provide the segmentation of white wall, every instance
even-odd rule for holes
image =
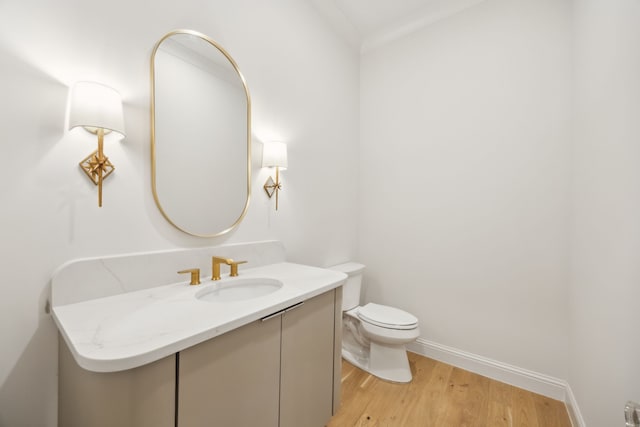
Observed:
[[[359,260],[366,265],[366,299],[397,306],[415,314],[419,319],[422,338],[558,378],[566,378],[568,306],[567,294],[570,120],[570,2],[554,0],[529,1],[489,0],[362,56],[361,68],[361,107]]]
[[[356,246],[356,210],[358,114],[358,54],[333,34],[308,4],[295,0],[179,1],[135,2],[116,0],[107,3],[78,0],[45,1],[3,0],[0,4],[0,186],[0,264],[3,274],[0,296],[0,427],[56,426],[56,332],[50,317],[44,314],[49,279],[55,267],[74,258],[181,247],[190,247],[276,238],[284,242],[291,260],[317,265],[328,265],[354,258]],[[155,207],[150,189],[149,144],[149,59],[153,45],[163,34],[177,28],[190,28],[206,33],[226,47],[239,64],[252,94],[255,140],[275,139],[289,143],[290,168],[283,174],[284,185],[279,212],[275,214],[273,201],[266,202],[262,185],[268,173],[259,169],[260,143],[254,143],[254,188],[249,212],[237,231],[218,239],[200,239],[181,234],[164,221]],[[127,137],[122,143],[106,144],[107,153],[117,169],[105,183],[104,206],[98,209],[96,190],[77,165],[96,145],[81,132],[68,134],[64,128],[68,85],[84,79],[99,81],[119,89],[124,96]]]
[[[627,400],[640,401],[640,308],[640,161],[640,3],[636,0],[574,0],[575,30],[574,34],[575,84],[574,200],[570,299],[571,303],[569,381],[587,425],[597,427],[624,425],[623,408]]]
[[[291,260],[324,266],[356,258],[368,265],[366,299],[403,307],[420,317],[423,338],[508,363],[569,380],[587,424],[594,427],[620,424],[625,400],[640,400],[640,346],[637,339],[639,283],[640,218],[640,52],[640,5],[637,0],[488,1],[361,57],[361,75],[356,53],[334,35],[308,4],[294,0],[161,1],[149,6],[117,0],[106,5],[77,0],[57,2],[5,0],[0,3],[0,238],[0,265],[5,276],[0,293],[0,427],[56,426],[56,330],[44,310],[51,272],[64,261],[80,257],[275,238],[284,241]],[[164,33],[177,28],[192,28],[208,34],[228,49],[239,64],[251,90],[255,138],[253,192],[248,215],[236,231],[219,239],[194,239],[173,229],[156,210],[150,190],[148,92],[151,47]],[[76,164],[95,147],[81,132],[67,133],[64,128],[67,87],[81,78],[116,86],[124,95],[127,139],[106,149],[117,169],[105,184],[104,208],[98,210],[96,190]],[[285,173],[279,213],[263,196],[262,184],[268,173],[259,169],[260,139],[289,142],[290,167]]]

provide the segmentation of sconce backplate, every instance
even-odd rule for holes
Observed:
[[[82,169],[95,185],[98,185],[99,179],[99,169],[102,169],[102,176],[103,180],[112,173],[115,168],[113,164],[105,156],[101,166],[101,163],[98,156],[98,149],[85,158],[79,164]]]
[[[269,176],[263,187],[269,198],[271,198],[276,190],[277,186],[273,180],[271,176]]]

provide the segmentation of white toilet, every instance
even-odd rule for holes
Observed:
[[[396,308],[372,303],[363,306],[359,306],[362,278],[362,272],[365,266],[357,263],[346,263],[329,268],[348,274],[348,278],[343,288],[342,318],[343,322],[342,357],[354,365],[382,379],[395,382],[406,383],[411,381],[412,377],[405,348],[405,344],[413,341],[419,337],[418,319],[411,314]]]

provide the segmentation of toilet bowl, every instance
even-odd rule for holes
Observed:
[[[418,319],[411,314],[397,308],[373,303],[369,303],[363,306],[359,305],[362,278],[363,265],[356,263],[346,263],[331,268],[345,273],[349,276],[343,288],[343,295],[342,316],[343,324],[342,357],[356,366],[384,380],[403,383],[410,382],[412,378],[407,356],[405,345],[419,337]]]

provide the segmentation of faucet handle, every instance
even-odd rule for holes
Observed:
[[[230,265],[231,267],[230,275],[231,277],[235,277],[238,276],[238,265],[241,264],[247,263],[249,261],[231,261]]]
[[[190,285],[198,285],[201,283],[200,280],[200,270],[197,268],[192,268],[194,269],[189,269],[178,271],[178,274],[184,274],[189,273],[191,274],[190,281]]]

